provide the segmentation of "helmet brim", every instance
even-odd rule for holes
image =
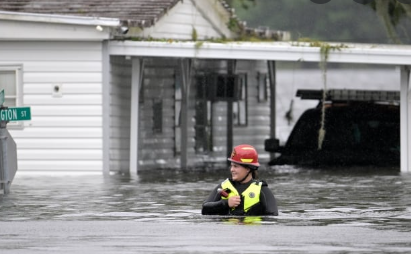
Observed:
[[[256,167],[260,167],[260,165],[257,161],[257,163],[243,163],[230,159],[232,158],[227,158],[228,161],[241,165],[247,165]]]

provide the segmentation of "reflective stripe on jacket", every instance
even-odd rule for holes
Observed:
[[[260,202],[260,196],[262,184],[261,180],[260,182],[255,182],[251,183],[249,187],[241,194],[242,198],[244,201],[244,212],[246,213],[251,207]],[[223,182],[222,182],[221,186],[223,190],[229,189],[228,197],[222,197],[222,199],[228,199],[229,197],[236,196],[240,196],[240,195],[237,190],[232,184],[229,179],[227,179]],[[233,211],[236,208],[232,208]]]

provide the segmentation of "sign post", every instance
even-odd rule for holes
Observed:
[[[0,93],[0,105],[1,107],[4,103],[5,99],[4,88]]]
[[[5,99],[5,95],[3,89],[0,93],[0,191],[3,190],[4,194],[8,194],[10,190],[10,187],[14,177],[17,170],[17,149],[16,144],[7,129],[7,123],[11,121],[20,121],[31,120],[31,112],[30,107],[7,107],[3,106]]]

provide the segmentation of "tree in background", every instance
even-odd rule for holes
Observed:
[[[235,8],[239,19],[247,22],[248,26],[254,27],[265,26],[278,30],[290,31],[294,40],[308,37],[315,40],[320,40],[346,42],[377,43],[411,43],[411,41],[408,31],[411,31],[411,4],[406,3],[411,0],[332,0],[323,4],[317,4],[309,0],[227,0],[228,3]]]
[[[396,28],[397,28],[401,20],[405,18],[411,19],[411,1],[407,1],[401,0],[403,1],[391,0],[375,0],[373,1],[365,1],[370,3],[365,3],[373,9],[377,13],[378,17],[382,20],[385,27],[386,32],[393,43],[401,44],[402,40]],[[405,33],[408,31],[404,31]]]

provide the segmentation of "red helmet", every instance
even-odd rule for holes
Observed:
[[[258,161],[258,155],[256,150],[253,146],[246,144],[235,146],[231,154],[231,158],[228,158],[228,160],[235,163],[254,166],[259,167],[260,165]]]

